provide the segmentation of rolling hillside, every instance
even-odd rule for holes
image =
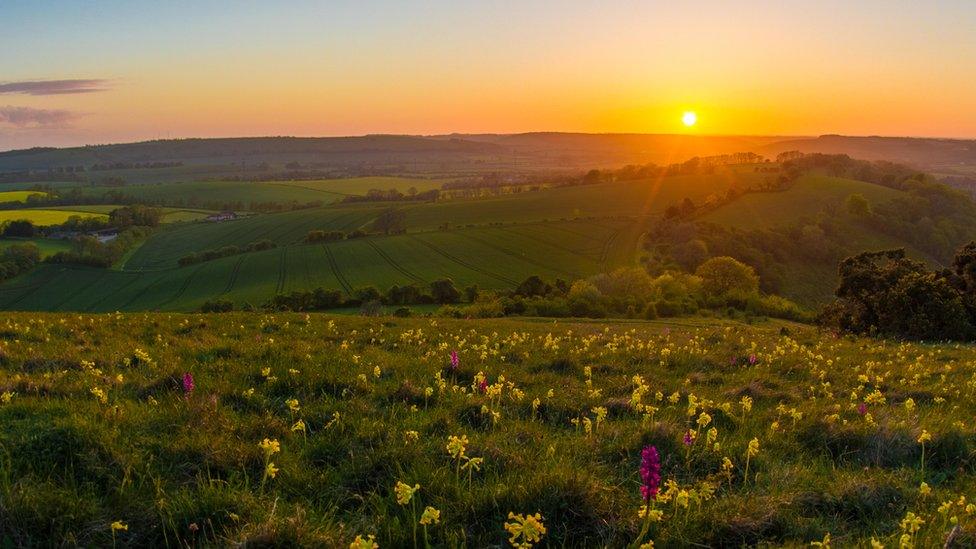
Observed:
[[[385,290],[393,285],[422,284],[441,278],[451,278],[460,288],[473,284],[483,288],[512,288],[530,275],[571,280],[602,272],[632,261],[639,227],[631,222],[605,220],[517,225],[356,239],[324,244],[292,244],[265,251],[224,258],[179,268],[166,268],[151,261],[156,254],[136,253],[120,271],[61,265],[45,265],[0,287],[0,308],[27,310],[100,311],[129,310],[193,310],[209,299],[222,298],[241,303],[261,304],[275,294],[320,287],[340,289],[349,294],[357,287],[372,286]]]

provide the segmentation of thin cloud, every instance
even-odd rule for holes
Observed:
[[[102,79],[66,79],[60,80],[26,81],[0,83],[0,94],[21,94],[38,96],[45,95],[55,95],[78,94],[106,91],[108,87],[108,80]]]
[[[71,111],[50,109],[40,109],[18,106],[0,106],[0,125],[7,125],[19,128],[34,128],[47,129],[67,127],[77,115]]]

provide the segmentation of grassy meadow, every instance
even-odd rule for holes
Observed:
[[[0,538],[5,545],[266,545],[343,546],[370,539],[381,547],[505,545],[523,518],[545,546],[621,546],[652,541],[658,546],[809,545],[915,547],[973,545],[974,512],[974,350],[971,346],[923,345],[837,337],[804,326],[780,323],[746,324],[698,319],[679,322],[556,322],[545,320],[370,319],[298,314],[165,315],[161,314],[63,315],[6,314],[0,328]],[[642,513],[641,451],[650,445],[658,451],[661,481],[648,513]]]

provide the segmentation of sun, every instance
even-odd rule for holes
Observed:
[[[687,127],[691,127],[695,125],[697,121],[697,116],[695,112],[691,111],[685,111],[682,116],[682,120],[683,124]]]

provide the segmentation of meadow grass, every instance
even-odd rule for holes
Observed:
[[[747,324],[696,319],[674,322],[556,322],[544,319],[469,321],[230,313],[225,315],[132,314],[76,315],[11,313],[0,324],[0,542],[9,545],[189,545],[224,544],[340,546],[371,537],[382,547],[506,545],[513,514],[541,517],[543,545],[621,547],[640,539],[664,546],[806,545],[828,539],[837,546],[941,546],[951,532],[957,546],[972,546],[974,526],[974,347],[838,338],[801,325],[778,323]],[[641,517],[640,451],[653,444],[660,456],[662,484],[648,524]],[[438,522],[419,527],[420,515],[428,505],[439,512]]]

